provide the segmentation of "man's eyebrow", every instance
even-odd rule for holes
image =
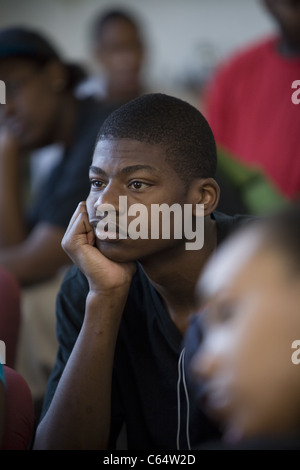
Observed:
[[[126,167],[122,168],[120,172],[122,174],[126,174],[131,173],[135,171],[142,170],[147,170],[151,172],[156,172],[157,170],[153,167],[149,165],[136,164],[138,165],[133,165]]]
[[[152,173],[158,171],[153,167],[149,165],[136,164],[138,165],[133,165],[122,168],[119,173],[122,174],[127,174],[140,170],[146,170],[152,172]],[[99,175],[107,176],[106,172],[102,169],[99,167],[92,165],[89,168],[89,172],[92,173]]]
[[[92,173],[99,175],[101,175],[106,176],[106,172],[102,169],[96,166],[92,165],[89,168],[89,172]]]

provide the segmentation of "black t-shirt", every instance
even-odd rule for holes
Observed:
[[[126,422],[128,448],[136,450],[140,449],[165,450],[187,449],[191,446],[219,436],[219,431],[203,414],[194,400],[189,398],[185,380],[182,336],[168,314],[158,294],[143,271],[142,267],[138,264],[137,271],[134,275],[122,318],[116,347],[113,374],[110,447],[113,449],[122,424]],[[57,359],[48,384],[42,416],[49,406],[62,373],[78,335],[83,321],[88,285],[86,278],[76,267],[72,267],[67,274],[59,292],[57,302],[57,330],[59,345]],[[244,216],[229,216],[217,212],[213,215],[217,223],[218,244],[240,223],[248,219]],[[180,411],[178,418],[178,406]]]
[[[50,173],[46,180],[40,193],[33,204],[27,211],[27,218],[30,229],[40,222],[46,222],[50,224],[66,228],[79,202],[86,199],[90,189],[89,176],[89,169],[92,159],[97,136],[101,125],[105,119],[114,109],[114,107],[102,104],[91,99],[86,99],[77,101],[77,115],[73,140],[69,148],[65,149],[62,158]]]

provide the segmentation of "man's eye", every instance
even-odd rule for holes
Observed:
[[[105,185],[103,181],[95,179],[91,179],[90,181],[91,187],[99,189],[100,188],[104,187]]]
[[[142,190],[147,188],[148,186],[149,188],[149,184],[139,181],[134,181],[130,183],[128,187],[135,190]]]

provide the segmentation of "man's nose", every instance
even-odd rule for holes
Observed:
[[[125,209],[124,204],[124,196],[122,197],[120,190],[113,185],[109,183],[101,193],[97,199],[94,204],[94,208],[95,208],[99,217],[104,216],[105,211],[107,213],[114,211],[117,214],[123,213],[124,209]]]

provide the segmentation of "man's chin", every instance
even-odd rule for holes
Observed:
[[[128,249],[125,244],[126,240],[98,240],[96,241],[96,245],[99,250],[104,256],[113,261],[118,263],[133,262],[137,259],[133,254],[132,250]]]

